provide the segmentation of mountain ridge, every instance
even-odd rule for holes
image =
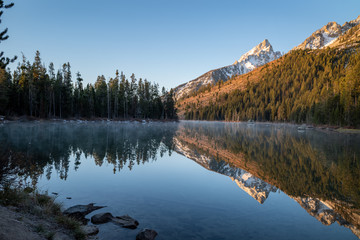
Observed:
[[[336,41],[339,37],[343,35],[352,28],[360,24],[360,14],[356,19],[346,22],[342,25],[338,24],[338,23],[333,21],[328,23],[321,28],[317,30],[314,32],[300,44],[292,49],[292,50],[296,50],[301,49],[301,50],[310,49],[319,49],[330,46],[332,43]]]
[[[266,39],[254,47],[249,51],[240,57],[234,64],[226,66],[211,70],[194,79],[190,81],[180,85],[174,88],[175,98],[178,99],[182,98],[198,90],[203,86],[212,85],[216,84],[220,80],[226,81],[230,78],[237,75],[241,75],[250,72],[256,68],[281,57],[281,53],[278,51],[274,51],[272,46],[269,41]]]
[[[233,78],[229,81],[208,88],[204,91],[199,91],[177,102],[177,108],[180,119],[240,121],[254,120],[261,121],[288,121],[300,123],[327,124],[338,126],[345,125],[355,127],[360,125],[360,117],[357,113],[360,106],[357,101],[358,91],[353,89],[358,89],[357,75],[360,56],[360,16],[358,18],[344,24],[341,28],[348,29],[325,48],[292,50],[280,58],[255,69],[248,73]],[[331,21],[324,29],[328,29],[326,34],[335,33],[339,25]]]
[[[230,166],[228,162],[215,160],[213,157],[209,157],[201,154],[182,143],[180,139],[174,138],[175,147],[175,151],[180,154],[192,160],[201,166],[210,171],[216,172],[225,176],[228,176],[241,189],[254,199],[261,204],[263,204],[269,196],[269,194],[277,191],[278,189],[274,186],[266,182],[247,171],[243,169],[235,167]]]

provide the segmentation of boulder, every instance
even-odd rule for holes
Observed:
[[[127,215],[123,215],[125,216],[118,216],[112,219],[113,222],[123,226],[121,227],[125,228],[136,229],[139,224],[139,222],[131,217]]]
[[[138,233],[136,237],[136,240],[154,240],[158,234],[157,233],[155,230],[148,229],[144,229]]]
[[[112,222],[121,226],[124,228],[136,229],[139,224],[139,222],[131,217],[127,215],[114,217],[112,214],[107,212],[108,213],[100,213],[95,215],[91,217],[91,222],[94,224],[101,224],[109,222]]]
[[[94,203],[91,203],[87,205],[76,205],[69,208],[64,211],[63,213],[68,216],[80,221],[85,224],[87,224],[88,220],[88,219],[85,218],[86,215],[94,211],[106,207],[104,206],[94,206]]]
[[[112,219],[114,219],[113,215],[112,214],[107,212],[108,213],[100,213],[95,215],[91,217],[91,222],[94,224],[101,224],[106,223],[112,221]]]

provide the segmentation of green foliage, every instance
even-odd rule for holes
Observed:
[[[79,240],[83,240],[86,239],[86,234],[82,231],[81,227],[81,223],[73,219],[63,215],[58,215],[56,218],[57,223],[58,223],[63,226],[67,229],[71,230],[74,234],[75,239]]]
[[[204,106],[188,105],[185,115],[186,119],[212,120],[243,121],[251,119],[261,121],[287,121],[301,123],[303,122],[321,124],[360,126],[360,105],[359,101],[360,91],[360,52],[348,49],[342,50],[327,49],[314,51],[302,50],[293,51],[283,57],[280,64],[270,69],[266,68],[259,76],[260,80],[256,83],[248,84],[244,91],[237,89],[229,93],[216,95],[216,104],[211,102]]]
[[[11,90],[11,83],[10,76],[4,69],[0,68],[0,114],[5,114],[8,108],[10,98]]]
[[[70,63],[66,63],[55,73],[54,64],[51,62],[47,70],[41,61],[39,50],[37,52],[33,63],[29,63],[24,56],[22,61],[12,75],[0,67],[0,115],[27,115],[32,117],[47,118],[59,117],[60,118],[68,118],[72,117],[81,118],[94,118],[98,117],[112,119],[123,117],[126,118],[177,119],[173,92],[164,91],[161,96],[159,93],[159,85],[141,79],[137,80],[134,74],[132,74],[129,81],[122,72],[120,76],[117,70],[115,78],[110,78],[108,82],[103,75],[98,77],[94,85],[88,84],[85,88],[83,85],[83,80],[80,73],[76,73],[76,80],[75,84],[73,83]]]
[[[11,187],[10,185],[6,184],[2,189],[0,192],[0,204],[6,206],[18,206],[22,204],[25,201],[27,194],[21,191],[20,189]]]

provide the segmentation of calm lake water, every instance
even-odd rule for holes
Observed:
[[[106,210],[116,216],[128,214],[140,222],[138,230],[125,229],[111,223],[100,225],[99,239],[134,239],[140,228],[151,228],[158,232],[158,239],[301,239],[360,239],[360,136],[308,129],[300,131],[293,125],[200,122],[160,123],[135,123],[79,122],[35,123],[8,123],[0,125],[0,155],[1,167],[0,178],[8,174],[15,174],[17,178],[49,193],[58,193],[57,201],[63,203],[64,208],[79,204],[94,203],[108,207],[94,212],[87,217]]]

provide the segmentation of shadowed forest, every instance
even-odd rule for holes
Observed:
[[[176,119],[176,114],[172,91],[169,92],[162,88],[161,93],[158,85],[141,78],[137,79],[133,73],[130,77],[130,80],[121,72],[116,71],[114,77],[107,80],[103,75],[99,76],[94,84],[83,85],[83,79],[78,71],[76,74],[76,79],[74,84],[70,63],[63,64],[62,68],[56,71],[52,62],[47,69],[41,61],[40,54],[37,50],[34,61],[32,63],[24,58],[13,73],[3,68],[0,69],[0,90],[1,94],[0,105],[0,114],[8,116],[27,116],[39,118],[97,118],[120,119],[138,118],[165,119]]]

